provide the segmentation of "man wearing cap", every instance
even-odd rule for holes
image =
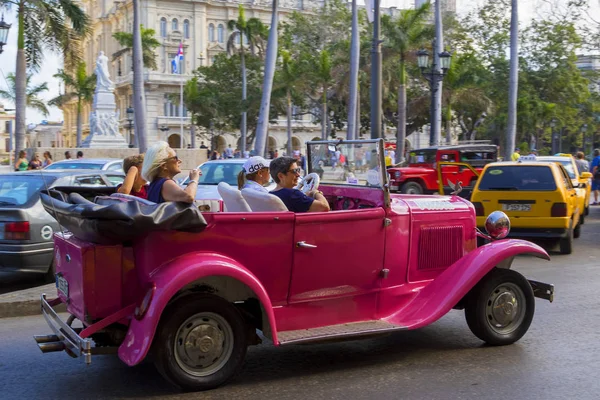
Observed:
[[[517,147],[511,157],[512,162],[513,161],[517,161],[519,159],[520,155],[520,148]]]
[[[271,176],[277,184],[277,187],[270,193],[280,198],[289,210],[293,212],[321,212],[331,210],[326,199],[320,191],[313,191],[306,194],[299,190],[294,188],[297,184],[301,171],[295,158],[290,157],[279,157],[271,162],[269,167]]]
[[[246,188],[256,190],[261,192],[268,193],[268,190],[263,186],[269,182],[269,169],[267,161],[263,157],[255,156],[246,160],[241,171],[238,175],[238,189],[240,190]]]

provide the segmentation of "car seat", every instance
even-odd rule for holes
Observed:
[[[267,193],[257,191],[257,190],[246,188],[242,189],[241,193],[243,197],[249,205],[253,212],[278,211],[288,211],[288,209],[280,198],[274,195]]]
[[[222,198],[225,205],[226,211],[231,212],[250,212],[252,211],[249,205],[243,197],[240,191],[234,188],[225,182],[219,182],[217,189],[219,194]]]

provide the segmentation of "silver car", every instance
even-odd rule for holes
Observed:
[[[83,158],[79,159],[73,159],[56,161],[43,169],[46,170],[57,170],[61,169],[68,170],[72,170],[76,169],[83,170],[92,170],[115,171],[123,172],[123,160],[114,158]]]
[[[233,187],[237,188],[237,177],[247,159],[227,159],[223,160],[210,160],[198,166],[202,173],[199,179],[195,200],[219,200],[221,199],[216,186],[221,182],[225,182]],[[266,188],[270,191],[277,186],[271,178]],[[185,187],[189,180],[189,176],[182,181],[181,185]],[[271,160],[265,160],[269,163]]]
[[[53,233],[60,229],[56,220],[49,215],[42,206],[39,194],[40,190],[61,186],[70,187],[91,187],[102,188],[113,187],[123,182],[124,173],[116,171],[80,171],[43,170],[41,171],[17,172],[0,174],[0,269],[45,273],[48,280],[53,280]]]

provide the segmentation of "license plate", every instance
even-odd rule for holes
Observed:
[[[531,204],[503,204],[502,207],[504,211],[531,211]]]
[[[56,286],[58,290],[59,291],[64,294],[68,299],[69,296],[69,288],[68,281],[61,275],[56,275]]]

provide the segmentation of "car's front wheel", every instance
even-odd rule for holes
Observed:
[[[212,389],[226,382],[240,370],[246,354],[247,342],[245,321],[239,311],[231,304],[218,296],[199,294],[180,299],[165,311],[153,345],[156,368],[170,382],[186,391],[198,391]]]
[[[494,268],[474,287],[468,297],[465,309],[466,321],[473,334],[490,345],[507,345],[518,341],[527,331],[532,321],[535,309],[535,298],[530,284],[522,275],[515,271],[508,269],[502,269]]]
[[[423,189],[419,183],[415,182],[407,182],[402,185],[401,189],[401,193],[406,194],[421,194],[423,193]]]

